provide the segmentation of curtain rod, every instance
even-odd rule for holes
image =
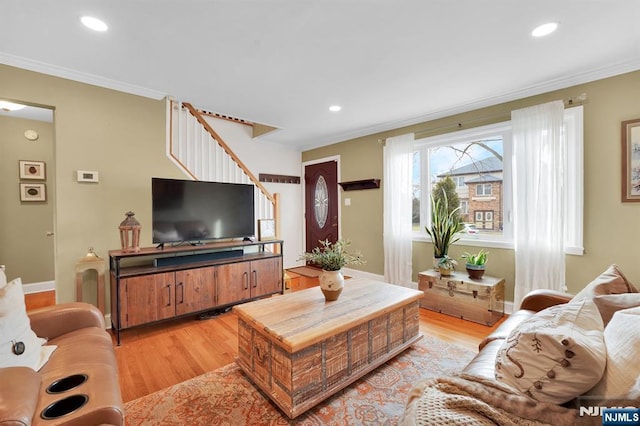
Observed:
[[[509,119],[511,115],[511,111],[504,112],[478,117],[464,122],[456,122],[435,127],[427,128],[415,131],[414,134],[421,136],[415,139],[420,139],[426,136],[424,135],[430,133],[440,130],[451,128],[462,129],[460,128],[467,127],[473,123],[490,120],[494,120],[500,118],[505,119]],[[582,105],[586,103],[588,99],[587,93],[582,93],[579,95],[563,99],[563,101],[565,108],[570,108]],[[379,138],[377,142],[383,145],[386,143],[387,138]]]

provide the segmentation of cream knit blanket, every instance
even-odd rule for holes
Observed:
[[[428,379],[415,386],[411,392],[406,409],[400,424],[405,425],[503,425],[507,426],[552,425],[556,426],[600,424],[600,419],[578,418],[578,411],[547,403],[543,403],[517,393],[513,389],[498,382],[462,374],[461,375]]]

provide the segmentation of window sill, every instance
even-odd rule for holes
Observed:
[[[514,250],[515,246],[513,242],[507,241],[488,240],[479,238],[462,238],[452,245],[457,246],[466,246],[490,248],[497,248]],[[582,256],[584,255],[584,248],[571,246],[564,249],[565,255]],[[414,234],[412,238],[412,242],[424,242],[431,243],[431,239],[425,235]]]
[[[470,246],[479,247],[494,248],[509,249],[513,250],[514,246],[513,242],[503,241],[490,240],[477,238],[462,238],[452,245],[457,246]],[[424,242],[431,243],[431,239],[427,235],[422,235],[414,234],[411,241],[418,242]]]

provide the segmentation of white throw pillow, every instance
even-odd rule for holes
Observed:
[[[606,352],[603,335],[603,322],[596,306],[592,300],[584,300],[578,303],[570,303],[551,307],[539,312],[519,325],[504,342],[496,357],[496,379],[539,401],[557,404],[563,404],[591,389],[601,378],[605,368]]]
[[[589,391],[588,395],[595,398],[610,399],[634,399],[638,398],[640,371],[640,365],[638,361],[640,354],[640,307],[616,311],[604,331],[604,338],[607,349],[607,364],[603,377],[595,387]]]
[[[635,293],[639,292],[635,287],[626,277],[622,272],[618,265],[612,264],[603,272],[572,298],[571,302],[576,303],[586,299],[592,299],[597,296],[611,294]]]
[[[596,296],[593,299],[600,312],[606,330],[607,326],[614,314],[618,311],[635,307],[640,307],[640,293],[626,293],[622,294],[611,294]]]
[[[7,284],[3,270],[0,274],[0,368],[6,367],[19,366],[29,367],[37,371],[48,361],[56,346],[43,346],[47,340],[38,337],[31,329],[30,322],[27,316],[21,279],[17,278]],[[21,341],[24,345],[24,352],[20,354],[15,353],[13,345]]]

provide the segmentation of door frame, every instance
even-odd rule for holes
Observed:
[[[306,196],[304,180],[306,166],[332,161],[336,161],[337,165],[337,181],[341,182],[340,167],[340,155],[331,156],[302,162],[301,167],[301,175],[303,179],[302,186],[301,208],[302,214],[302,244],[303,250],[306,246],[306,217],[305,204]],[[338,214],[338,237],[340,240],[342,233],[341,213],[342,199],[342,194],[339,187],[337,190]]]

